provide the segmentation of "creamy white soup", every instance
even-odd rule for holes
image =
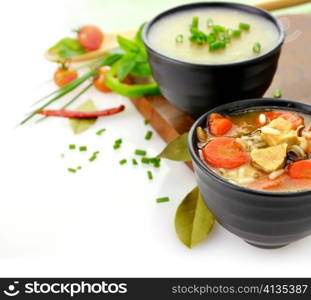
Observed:
[[[233,9],[213,8],[195,9],[180,12],[164,17],[151,26],[148,36],[148,39],[151,46],[157,51],[172,58],[188,62],[206,64],[217,64],[235,62],[255,57],[263,54],[272,49],[277,43],[279,39],[279,34],[278,30],[274,24],[265,18],[249,13]],[[194,17],[198,23],[197,28],[191,32]],[[201,43],[200,33],[203,37],[203,42]],[[204,40],[207,36],[208,41]],[[209,37],[213,38],[212,42]]]

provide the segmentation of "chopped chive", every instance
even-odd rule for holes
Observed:
[[[211,32],[211,33],[207,35],[207,43],[210,44],[214,43],[216,41],[217,37],[217,35],[213,32]]]
[[[219,25],[214,25],[213,24],[212,29],[215,33],[225,32],[226,30],[227,29],[223,26]]]
[[[144,150],[136,149],[134,153],[137,155],[144,156],[148,153]]]
[[[192,20],[191,28],[198,28],[199,20],[200,19],[196,16],[194,16]]]
[[[126,164],[127,160],[125,159],[123,159],[119,161],[119,164],[122,165]]]
[[[261,52],[261,44],[258,42],[256,42],[253,46],[253,52],[258,54],[259,53]]]
[[[211,51],[215,51],[219,49],[224,49],[226,47],[226,43],[222,41],[217,41],[215,42],[211,44],[210,43],[209,50]]]
[[[89,160],[90,162],[94,161],[97,157],[98,156],[94,155],[90,157]]]
[[[94,161],[97,157],[97,156],[99,153],[99,151],[95,151],[91,157],[89,159],[90,162]]]
[[[80,146],[79,149],[79,151],[83,152],[81,151],[87,151],[87,146]]]
[[[207,22],[207,26],[209,27],[212,27],[213,23],[214,23],[212,18],[208,18],[206,24]]]
[[[78,165],[77,170],[81,170],[82,168],[83,167],[79,166]]]
[[[107,130],[104,128],[99,130],[96,132],[96,135],[102,135],[102,133],[103,133]]]
[[[251,26],[249,24],[245,23],[240,23],[239,26],[240,29],[243,30],[248,31],[249,30]]]
[[[282,90],[280,89],[276,89],[274,93],[273,98],[281,98],[282,96]]]
[[[134,165],[138,165],[138,163],[136,159],[134,157],[132,160],[132,164]]]
[[[240,31],[242,30],[235,29],[234,31],[233,29],[231,35],[234,37],[240,37],[242,32]]]
[[[153,179],[153,175],[151,171],[149,169],[147,172],[148,179],[151,180]]]
[[[123,141],[121,138],[116,140],[115,141],[113,147],[115,150],[120,148]]]
[[[141,162],[145,164],[149,164],[150,162],[150,158],[144,157],[141,159]]]
[[[168,202],[170,201],[169,197],[163,197],[161,198],[157,198],[156,201],[157,203]]]
[[[74,144],[70,144],[69,147],[70,150],[72,150],[76,149],[76,145]]]
[[[70,168],[67,169],[67,170],[72,173],[76,173],[76,169]]]
[[[158,163],[154,163],[153,165],[155,168],[159,168],[160,166],[160,162],[156,162]]]
[[[161,162],[160,158],[154,157],[156,158],[151,158],[149,159],[150,163],[152,163],[155,168],[159,168],[160,166],[160,160]]]
[[[227,42],[227,37],[224,32],[220,32],[218,38],[219,36],[219,40],[225,42]]]
[[[145,125],[148,125],[149,124],[149,120],[145,119],[144,122]]]
[[[184,35],[180,34],[178,35],[177,35],[175,40],[177,44],[178,43],[182,43],[183,41],[183,36]]]
[[[148,140],[150,140],[152,138],[153,132],[151,131],[147,131],[146,136],[145,134],[145,139]]]
[[[150,162],[153,163],[160,162],[160,158],[154,157],[153,158],[149,158]]]

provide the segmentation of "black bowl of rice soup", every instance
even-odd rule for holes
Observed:
[[[209,111],[200,117],[190,130],[188,144],[193,163],[197,182],[204,200],[221,225],[250,244],[263,248],[278,248],[303,238],[311,234],[311,106],[293,101],[270,99],[260,99],[244,100],[220,106]]]

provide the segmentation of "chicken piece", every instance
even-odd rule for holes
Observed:
[[[268,173],[274,172],[275,171],[283,167],[286,157],[287,149],[288,145],[285,143],[275,146],[268,147],[263,149],[256,149],[252,150],[250,155],[251,157],[252,164],[256,167]]]
[[[286,143],[291,146],[292,145],[299,144],[298,136],[297,135],[296,131],[292,130],[292,123],[289,121],[282,118],[277,118],[273,120],[269,123],[269,124],[261,128],[261,135],[263,140],[270,146],[276,146],[281,144]]]
[[[230,170],[228,169],[221,169],[221,175],[225,178],[229,180],[233,180],[234,181],[242,184],[244,183],[248,183],[252,182],[262,174],[259,170],[255,168],[250,164],[248,163],[238,168]]]

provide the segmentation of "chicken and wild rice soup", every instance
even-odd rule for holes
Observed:
[[[211,170],[224,179],[234,184],[257,190],[276,192],[297,192],[311,189],[311,117],[304,114],[291,111],[279,110],[266,110],[262,111],[248,111],[244,113],[229,116],[213,113],[208,116],[206,128],[196,127],[198,153],[201,159]]]

